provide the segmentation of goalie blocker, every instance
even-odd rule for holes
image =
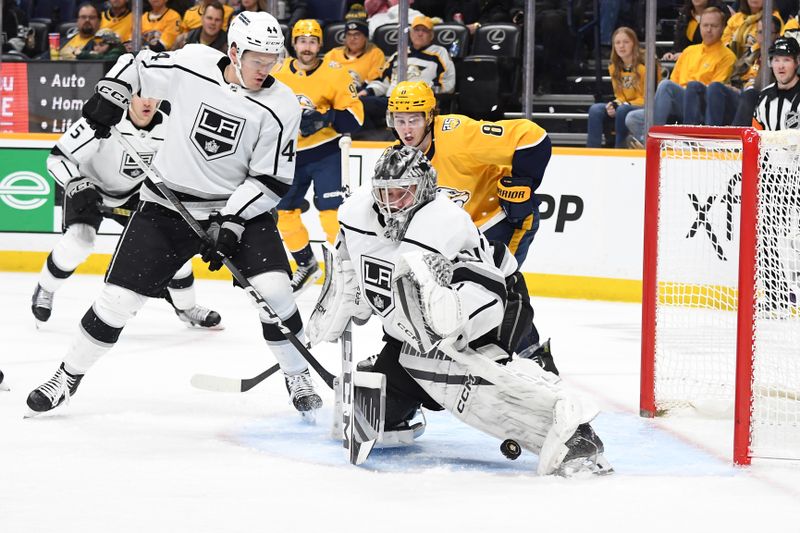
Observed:
[[[420,151],[407,147],[394,147],[386,151],[377,163],[370,194],[363,190],[348,198],[339,211],[340,231],[331,279],[312,315],[308,329],[313,343],[335,340],[356,310],[368,308],[382,320],[385,344],[372,370],[386,376],[384,430],[406,427],[420,406],[435,410],[447,409],[460,420],[503,441],[509,439],[540,456],[539,474],[612,471],[602,455],[603,445],[588,423],[598,414],[595,406],[564,388],[557,376],[547,373],[531,361],[514,359],[488,335],[502,326],[508,295],[504,278],[514,273],[501,271],[492,259],[492,249],[463,210],[443,197],[436,198],[436,174]]]

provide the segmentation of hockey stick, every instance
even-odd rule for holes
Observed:
[[[279,364],[276,364],[255,377],[249,378],[231,378],[213,375],[201,374],[197,374],[193,375],[190,381],[191,385],[199,389],[216,392],[246,392],[253,388],[280,369]]]
[[[334,386],[334,376],[323,367],[305,346],[283,322],[266,301],[229,258],[223,256],[222,261],[231,273],[233,277],[251,297],[258,307],[265,311],[269,317],[277,326],[286,339],[297,349],[300,354],[332,390]],[[163,178],[155,167],[151,167],[144,162],[130,142],[114,127],[110,127],[111,134],[124,148],[128,154],[153,183],[159,191],[178,212],[185,221],[204,243],[211,244],[211,240],[207,233],[176,196],[164,183]]]

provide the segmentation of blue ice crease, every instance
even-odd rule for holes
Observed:
[[[361,468],[378,472],[415,472],[437,469],[452,471],[480,471],[519,475],[535,475],[537,456],[525,450],[519,459],[511,461],[502,456],[499,450],[500,441],[465,425],[447,413],[427,413],[428,423],[425,433],[413,446],[389,449],[375,449]],[[628,413],[600,413],[592,424],[605,443],[605,457],[611,462],[618,474],[638,476],[734,476],[738,472],[731,464],[658,428],[649,421]],[[334,466],[347,465],[341,442],[330,438],[331,409],[324,409],[318,414],[316,426],[306,425],[296,415],[264,418],[247,425],[232,435],[233,439],[242,445],[271,455],[304,462]]]

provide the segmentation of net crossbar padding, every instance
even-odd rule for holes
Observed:
[[[648,137],[643,287],[641,414],[646,417],[686,408],[722,413],[734,412],[734,463],[749,464],[751,457],[800,459],[800,284],[800,131],[758,132],[751,128],[665,126],[652,128]]]

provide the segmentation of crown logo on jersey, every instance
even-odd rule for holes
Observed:
[[[192,143],[204,157],[207,161],[215,160],[234,153],[237,149],[245,123],[245,119],[215,108],[206,104],[201,104],[190,134]]]
[[[219,150],[219,144],[217,143],[213,140],[209,140],[209,141],[205,143],[205,148],[206,152],[213,154],[216,154]]]

